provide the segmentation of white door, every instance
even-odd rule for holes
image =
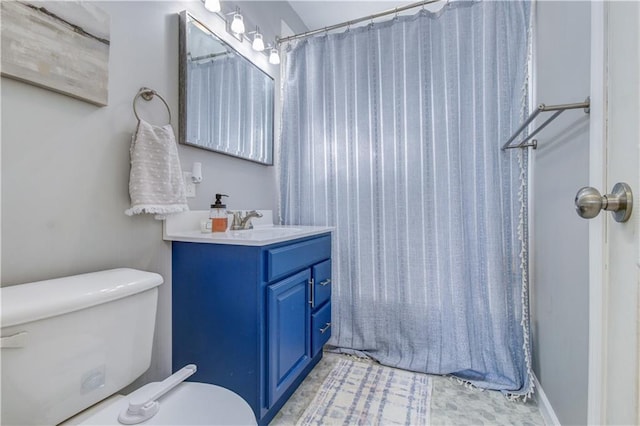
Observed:
[[[615,221],[610,213],[603,212],[590,223],[590,308],[589,424],[640,424],[640,290],[640,148],[640,2],[621,2],[613,1],[592,3],[592,104],[590,158],[590,185],[608,193],[616,182],[625,182],[631,187],[634,197],[632,216],[628,222],[620,223]]]

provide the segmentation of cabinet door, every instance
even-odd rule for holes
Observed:
[[[267,321],[268,343],[268,384],[269,388],[268,403],[269,407],[274,404],[310,362],[310,319],[309,290],[310,271],[306,270],[267,287]]]

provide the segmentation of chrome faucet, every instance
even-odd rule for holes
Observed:
[[[262,214],[254,210],[245,213],[247,214],[242,218],[242,211],[229,212],[233,214],[233,219],[232,224],[230,230],[242,230],[253,229],[253,225],[250,220],[255,217],[259,218],[263,216]]]

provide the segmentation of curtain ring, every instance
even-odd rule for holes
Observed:
[[[165,99],[154,90],[146,87],[142,87],[135,96],[133,100],[133,108],[136,119],[140,122],[141,120],[138,114],[136,106],[136,100],[140,97],[146,101],[150,101],[156,96],[163,102],[167,110],[169,117],[169,123],[171,123],[171,112],[167,102],[166,103]]]

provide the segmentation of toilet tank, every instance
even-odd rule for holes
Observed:
[[[115,269],[0,288],[1,362],[1,425],[54,425],[118,391],[132,382],[149,368],[151,355],[157,302],[157,287],[164,281],[160,275],[132,269]]]

